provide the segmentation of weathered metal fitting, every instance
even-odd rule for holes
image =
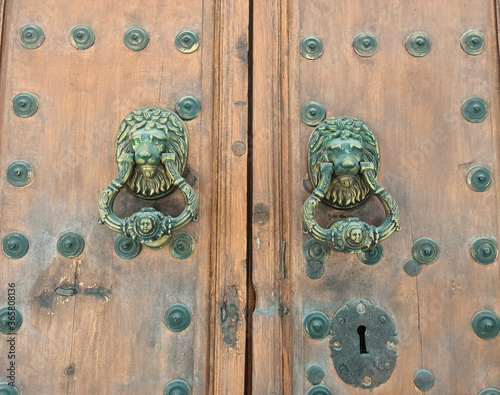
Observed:
[[[13,110],[16,115],[23,118],[27,118],[33,116],[37,112],[38,108],[38,101],[37,97],[33,94],[28,92],[22,92],[15,96],[13,100]]]
[[[326,244],[319,241],[315,239],[309,239],[305,244],[303,249],[303,253],[306,261],[318,261],[322,263],[326,262],[330,255],[330,248]]]
[[[324,52],[324,47],[322,39],[314,35],[310,35],[305,37],[300,41],[299,48],[301,55],[305,58],[310,60],[314,60],[319,58]]]
[[[484,265],[488,265],[494,262],[498,257],[498,249],[496,241],[490,238],[481,238],[476,240],[475,240],[471,246],[471,254],[474,260],[479,263]]]
[[[8,384],[10,383],[3,382],[1,383],[0,384],[0,395],[19,395],[17,388],[11,385]]]
[[[309,101],[305,103],[301,106],[300,114],[301,118],[304,123],[309,126],[315,126],[322,122],[326,117],[326,111],[322,104],[318,102],[314,101]]]
[[[404,267],[404,271],[410,276],[416,276],[420,273],[422,269],[422,265],[414,259],[409,259],[405,262]]]
[[[181,232],[174,234],[169,244],[169,248],[172,255],[173,256],[178,259],[186,259],[190,257],[193,253],[195,248],[195,240],[193,236],[186,232]]]
[[[439,255],[439,249],[437,243],[433,239],[426,237],[422,237],[415,241],[412,249],[412,253],[413,257],[418,263],[423,264],[430,264],[436,261]]]
[[[195,52],[199,47],[200,43],[200,39],[198,33],[191,29],[183,29],[176,34],[175,41],[176,48],[181,52],[187,54]]]
[[[16,309],[9,308],[11,306],[0,309],[0,332],[3,334],[11,334],[15,333],[19,330],[21,326],[23,321],[21,313]]]
[[[462,48],[467,54],[472,55],[477,55],[483,52],[486,46],[486,39],[485,35],[481,32],[477,30],[469,30],[462,35],[460,40],[460,44]]]
[[[182,380],[172,380],[166,387],[164,393],[164,395],[189,395],[191,394],[191,390],[189,386],[186,381]]]
[[[179,304],[174,304],[168,308],[165,314],[164,321],[167,328],[173,332],[179,332],[183,331],[188,328],[191,320],[191,316],[189,311],[185,305]]]
[[[329,331],[329,319],[324,313],[320,312],[313,312],[308,314],[305,318],[303,323],[304,329],[306,333],[310,338],[315,340],[322,339],[328,335]]]
[[[35,49],[41,46],[45,39],[45,35],[43,30],[40,26],[31,24],[23,26],[20,30],[19,38],[21,43],[25,48],[30,49]]]
[[[308,391],[307,395],[332,395],[332,393],[329,388],[323,385],[315,385]]]
[[[308,380],[311,384],[316,385],[320,384],[323,379],[325,374],[324,373],[323,368],[318,364],[313,364],[308,367],[306,375]]]
[[[7,178],[8,182],[14,186],[18,187],[22,187],[28,185],[32,180],[34,175],[34,171],[33,167],[29,162],[22,160],[18,160],[13,162],[8,166],[7,172]]]
[[[2,245],[4,253],[10,258],[14,259],[18,259],[23,257],[27,252],[29,248],[29,242],[27,237],[23,233],[19,232],[11,232],[4,237]]]
[[[115,252],[120,258],[127,259],[132,259],[138,256],[142,249],[142,245],[138,242],[129,237],[123,235],[119,235],[116,240],[114,246]]]
[[[365,57],[370,57],[374,55],[378,49],[378,43],[376,37],[372,33],[366,32],[362,32],[355,37],[353,41],[353,48],[356,53],[360,56]]]
[[[124,36],[124,43],[126,47],[133,51],[140,51],[144,49],[148,45],[149,41],[149,35],[147,31],[143,28],[138,26],[135,26],[128,28]]]
[[[76,233],[72,232],[67,232],[61,236],[58,240],[57,245],[58,250],[61,255],[67,258],[75,258],[80,255],[83,251],[85,244],[84,240],[82,236]]]
[[[322,277],[324,273],[324,264],[320,261],[314,260],[310,260],[306,262],[305,271],[307,277],[314,280],[318,279]]]
[[[374,265],[378,263],[381,259],[383,255],[383,247],[379,244],[372,246],[367,249],[362,251],[357,254],[358,257],[361,262],[367,265]]]
[[[185,96],[178,99],[175,104],[175,110],[183,120],[189,121],[197,117],[201,110],[201,103],[196,97],[192,96]]]
[[[417,388],[422,391],[429,391],[434,385],[434,376],[430,371],[425,369],[422,369],[417,371],[414,378],[414,382]]]
[[[497,314],[491,311],[485,310],[479,312],[473,317],[472,324],[473,329],[476,334],[479,338],[487,340],[495,338],[499,334],[500,330],[500,319]]]
[[[409,54],[416,57],[420,57],[425,56],[429,52],[431,48],[431,44],[430,39],[425,33],[421,32],[413,32],[406,37],[405,46]]]
[[[467,171],[466,176],[466,182],[469,188],[477,192],[485,192],[490,188],[492,183],[490,170],[486,167],[477,165],[478,166],[473,166]]]
[[[500,395],[500,390],[493,388],[488,388],[483,390],[477,395]]]
[[[71,45],[75,48],[79,50],[83,50],[87,49],[93,45],[95,41],[95,35],[94,31],[90,26],[84,25],[76,25],[71,29],[69,37]]]
[[[473,123],[477,123],[482,121],[486,118],[488,110],[487,103],[481,98],[477,97],[473,97],[466,100],[462,105],[461,111],[464,118],[468,121]]]

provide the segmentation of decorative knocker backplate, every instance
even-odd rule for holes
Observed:
[[[312,194],[305,202],[303,208],[303,219],[304,231],[320,241],[326,243],[335,251],[354,253],[361,253],[375,246],[399,228],[399,209],[393,198],[376,181],[380,158],[378,143],[374,134],[366,124],[355,118],[347,116],[341,116],[327,119],[319,124],[312,133],[308,145],[308,164],[310,178],[315,188]],[[315,211],[320,201],[338,209],[348,209],[356,207],[365,202],[372,193],[381,201],[386,213],[386,218],[382,226],[376,227],[355,218],[338,219],[332,222],[327,229],[320,227],[315,218]]]
[[[187,128],[181,119],[172,111],[157,107],[144,107],[131,112],[122,122],[116,135],[116,159],[119,175],[102,192],[99,199],[99,221],[106,224],[110,229],[129,237],[151,248],[159,248],[167,244],[174,233],[182,229],[192,221],[197,221],[199,204],[197,195],[181,175],[186,165],[189,143]],[[118,193],[125,185],[134,195],[144,199],[156,199],[166,196],[178,187],[185,198],[186,206],[181,214],[174,218],[149,207],[143,208],[138,212],[124,219],[118,218],[113,211],[113,203]]]

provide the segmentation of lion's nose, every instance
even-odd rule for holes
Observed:
[[[342,167],[346,169],[350,169],[354,167],[355,165],[355,163],[349,158],[347,158],[342,161]]]
[[[138,152],[138,154],[136,155],[140,156],[138,157],[142,159],[146,158],[149,158],[153,155],[150,152],[146,151],[140,151],[142,152]]]

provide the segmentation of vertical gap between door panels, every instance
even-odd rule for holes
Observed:
[[[245,395],[252,395],[252,374],[253,370],[252,351],[252,329],[253,323],[252,319],[255,306],[255,293],[253,285],[252,237],[253,189],[253,120],[252,115],[253,111],[253,47],[254,43],[253,36],[253,0],[248,0],[248,10],[249,14],[248,27],[248,94],[247,102],[248,106],[247,155],[247,250],[246,266],[247,270],[247,282],[246,293],[247,291],[246,330],[245,365]]]

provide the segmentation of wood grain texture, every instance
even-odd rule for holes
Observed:
[[[474,262],[470,254],[470,245],[477,237],[491,237],[498,241],[498,183],[485,193],[472,192],[465,184],[465,172],[474,164],[485,165],[498,175],[499,153],[498,136],[499,84],[497,35],[494,2],[420,2],[388,1],[383,4],[358,1],[333,1],[293,2],[289,19],[290,45],[289,83],[290,101],[290,128],[281,132],[290,134],[288,167],[293,185],[287,200],[293,214],[287,241],[293,261],[290,265],[293,295],[290,316],[293,322],[293,393],[306,393],[311,386],[304,376],[310,363],[320,363],[326,372],[323,382],[336,394],[360,394],[364,392],[343,383],[334,371],[328,346],[328,337],[320,341],[307,338],[302,328],[302,321],[309,312],[319,310],[331,317],[349,300],[360,298],[372,300],[386,308],[394,318],[399,333],[398,361],[391,379],[373,392],[377,394],[400,393],[419,394],[413,382],[414,373],[420,368],[431,369],[436,379],[431,394],[475,394],[488,387],[500,387],[500,350],[494,341],[482,341],[472,331],[471,322],[475,312],[485,309],[500,312],[499,262],[485,267]],[[384,258],[375,266],[365,266],[354,256],[333,252],[325,265],[325,275],[317,281],[305,277],[302,247],[309,237],[302,234],[300,210],[311,191],[307,173],[306,148],[311,129],[301,122],[299,112],[301,105],[308,100],[317,100],[325,106],[328,116],[352,115],[368,123],[377,135],[381,151],[380,183],[393,195],[401,210],[402,230],[383,242]],[[412,243],[421,236],[431,237],[439,243],[440,258],[414,279],[403,272],[404,261],[411,257]],[[324,226],[337,217],[358,217],[377,226],[383,221],[383,209],[374,199],[359,209],[345,213],[323,207],[317,218]],[[475,124],[467,122],[461,115],[462,102],[472,96],[480,96],[488,102],[489,114],[485,121]],[[421,59],[410,56],[404,48],[405,37],[413,31],[425,31],[430,37],[433,45],[430,53]],[[485,33],[488,43],[485,53],[477,56],[467,55],[460,47],[460,36],[469,29],[479,29]],[[354,35],[364,31],[374,33],[379,42],[378,52],[371,58],[361,58],[351,49]],[[325,52],[317,61],[303,59],[298,50],[300,39],[310,33],[324,39]]]

